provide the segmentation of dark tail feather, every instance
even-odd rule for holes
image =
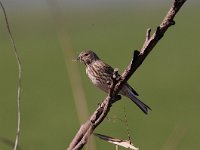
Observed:
[[[145,104],[136,97],[136,94],[135,96],[133,92],[129,92],[128,98],[129,97],[142,111],[146,114],[148,114],[148,110],[152,110],[151,109],[148,105]]]

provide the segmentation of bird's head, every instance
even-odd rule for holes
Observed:
[[[77,60],[81,60],[79,61],[87,65],[88,64],[89,64],[97,60],[99,60],[98,56],[92,51],[90,50],[85,50],[87,51],[82,51],[79,55],[77,59]]]

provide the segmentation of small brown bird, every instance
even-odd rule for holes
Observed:
[[[90,50],[85,50],[87,51],[82,51],[79,55],[77,59],[78,60],[86,65],[86,73],[94,85],[98,87],[102,90],[108,93],[109,89],[108,81],[109,82],[111,83],[112,81],[111,77],[112,77],[114,69],[110,66],[102,61],[94,52]],[[147,111],[152,109],[137,98],[138,94],[128,83],[125,83],[119,93],[120,94],[125,96],[132,100],[146,115],[147,113],[149,112]]]

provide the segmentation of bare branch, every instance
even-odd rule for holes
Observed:
[[[20,131],[21,125],[20,127],[21,122],[20,107],[21,91],[21,80],[22,72],[21,63],[16,47],[14,40],[12,36],[8,21],[5,9],[1,1],[0,0],[0,4],[2,8],[4,16],[6,22],[6,26],[8,31],[11,43],[12,43],[14,55],[15,55],[18,67],[18,81],[17,96],[17,100],[18,116],[17,131],[16,135],[15,144],[13,149],[16,150],[17,150],[18,146],[19,137],[20,133]]]
[[[151,51],[157,43],[164,35],[167,30],[171,25],[175,25],[175,23],[174,18],[177,13],[181,7],[185,2],[187,0],[174,0],[174,1],[170,9],[160,25],[160,26],[157,27],[157,29],[153,35],[145,41],[139,55],[136,60],[135,59],[134,65],[129,64],[129,67],[132,66],[131,73],[132,71],[132,75],[142,63],[146,57]],[[126,74],[121,75],[124,76],[126,76]],[[149,32],[148,30],[147,32]],[[128,80],[127,78],[126,80]]]
[[[107,115],[110,109],[113,100],[114,101],[115,101],[119,99],[119,97],[113,95],[114,93],[114,88],[117,82],[116,83],[117,74],[118,72],[116,68],[113,74],[113,80],[110,86],[110,90],[108,95],[105,99],[98,107],[94,113],[92,115],[87,121],[85,124],[81,125],[80,129],[79,130],[70,144],[68,148],[69,150],[74,149],[81,149],[86,143],[89,137],[97,126],[102,122]]]
[[[137,69],[142,63],[146,57],[151,51],[158,42],[164,35],[167,30],[170,26],[175,24],[174,20],[173,20],[176,14],[179,10],[186,0],[174,0],[173,4],[162,22],[153,35],[151,37],[150,34],[151,30],[147,29],[145,41],[140,51],[135,50],[131,61],[127,68],[124,71],[121,76],[113,78],[113,80],[111,84],[109,93],[108,95],[101,104],[92,115],[86,122],[86,123],[81,126],[79,130],[70,144],[68,148],[68,150],[72,150],[80,149],[86,144],[89,137],[94,130],[104,119],[110,110],[110,109],[112,105],[116,100],[116,98],[124,83],[126,83],[128,80]],[[114,74],[116,75],[117,72],[115,70]]]

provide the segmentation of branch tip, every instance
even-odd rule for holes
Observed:
[[[146,40],[147,42],[150,38],[151,28],[148,28],[146,32]]]
[[[156,30],[155,35],[159,35],[160,33],[160,26],[158,26]]]

